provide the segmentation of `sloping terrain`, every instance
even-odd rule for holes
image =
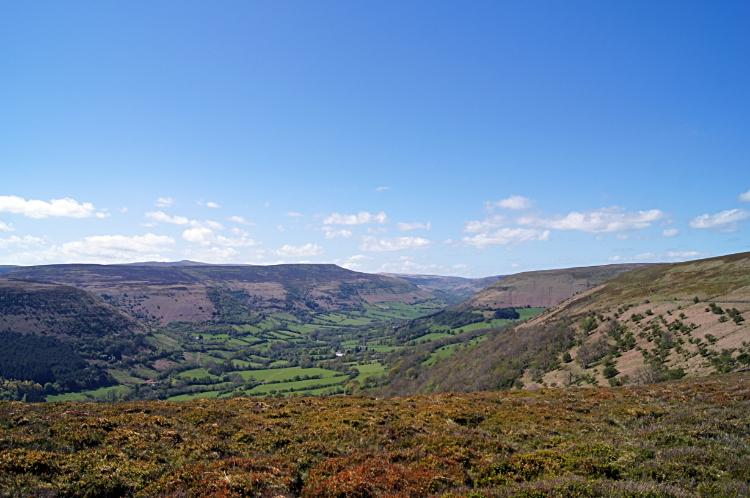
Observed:
[[[684,263],[647,266],[624,273],[603,284],[577,295],[518,326],[509,325],[487,331],[480,341],[465,347],[454,341],[444,341],[446,345],[418,344],[393,353],[387,361],[389,376],[378,386],[378,391],[387,394],[427,393],[453,391],[462,392],[516,388],[562,387],[574,384],[583,386],[644,384],[660,380],[735,371],[750,366],[750,327],[745,320],[750,312],[750,253],[739,254]]]
[[[110,334],[129,333],[141,331],[142,327],[135,319],[93,295],[74,287],[40,282],[24,281],[5,278],[0,280],[0,330],[9,329],[18,333],[30,333],[65,338],[72,337],[99,337]]]
[[[575,329],[578,345],[569,350],[571,360],[564,370],[535,375],[540,382],[557,384],[583,379],[599,382],[642,382],[665,375],[703,375],[713,372],[728,372],[750,364],[750,326],[746,320],[750,311],[750,253],[742,253],[690,262],[655,266],[626,273],[588,292],[575,297],[520,327],[546,327],[552,324],[568,323]]]
[[[93,265],[54,265],[17,268],[4,277],[57,283],[77,287],[101,296],[139,319],[165,325],[173,321],[206,321],[216,316],[216,303],[211,292],[213,288],[234,292],[236,297],[255,312],[362,310],[362,303],[398,302],[413,303],[434,298],[432,294],[402,279],[355,272],[333,265],[296,265],[254,266],[215,266],[205,265],[183,266]]]
[[[456,307],[457,310],[492,310],[511,307],[553,307],[577,294],[584,292],[623,273],[636,269],[651,266],[647,264],[620,264],[612,265],[527,272],[506,276],[465,301]]]
[[[186,403],[134,402],[107,404],[28,404],[0,402],[0,492],[5,496],[109,496],[238,497],[242,496],[291,497],[481,497],[636,498],[738,497],[750,494],[750,397],[745,373],[630,388],[571,389],[420,396],[386,399],[351,397],[268,399],[198,400]]]

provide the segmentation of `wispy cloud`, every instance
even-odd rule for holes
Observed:
[[[167,197],[159,197],[155,203],[156,206],[159,207],[167,208],[172,206],[173,205],[175,201],[171,198]]]
[[[255,223],[247,221],[244,217],[234,215],[236,216],[230,216],[228,219],[233,222],[242,224],[247,225],[255,225]]]
[[[222,207],[218,204],[210,201],[206,203],[206,206],[212,208],[218,208]]]
[[[398,230],[403,231],[408,231],[418,229],[422,229],[431,230],[432,226],[430,222],[425,223],[427,224],[417,222],[413,223],[407,223],[399,222],[397,225]]]
[[[180,225],[186,225],[190,223],[190,221],[187,217],[177,216],[170,216],[165,213],[160,211],[154,212],[146,212],[145,217],[155,222],[170,223]]]
[[[14,231],[13,225],[12,223],[8,224],[4,223],[5,222],[0,222],[0,231]]]
[[[653,223],[668,218],[668,214],[657,209],[647,211],[627,212],[621,207],[614,206],[596,210],[577,212],[572,212],[565,216],[557,215],[550,218],[544,218],[536,214],[524,216],[517,220],[519,225],[560,230],[575,230],[594,233],[607,232],[619,232],[639,230],[650,227]]]
[[[364,268],[367,262],[372,260],[373,258],[363,255],[356,255],[341,259],[336,259],[332,262],[342,267],[352,270],[360,270]]]
[[[391,187],[383,186],[375,188],[375,191],[380,192],[391,190]]]
[[[739,201],[744,202],[750,202],[750,190],[747,191],[749,192],[742,193],[738,198]]]
[[[664,237],[673,237],[678,235],[679,233],[679,229],[675,228],[670,228],[672,229],[664,229],[660,234]]]
[[[366,211],[362,211],[355,215],[344,215],[337,213],[332,213],[329,217],[324,218],[323,223],[327,225],[335,224],[344,225],[358,225],[370,223],[388,223],[388,218],[385,212],[381,212],[374,215]]]
[[[60,217],[83,218],[94,216],[96,211],[93,204],[85,202],[81,203],[75,200],[69,198],[61,199],[54,199],[48,202],[40,200],[29,200],[16,196],[0,196],[0,212],[9,212],[15,214],[21,214],[28,217],[37,219],[51,217]]]
[[[5,249],[14,246],[27,247],[30,245],[39,245],[43,244],[43,239],[27,235],[23,237],[12,236],[7,239],[0,238],[0,249]]]
[[[302,257],[318,256],[324,254],[324,249],[316,244],[309,243],[301,246],[285,245],[275,251],[275,254],[284,258],[296,259]]]
[[[494,215],[496,216],[489,217],[482,221],[471,221],[465,222],[464,232],[471,233],[486,233],[492,230],[500,227],[506,224],[505,216],[499,215]]]
[[[548,241],[550,234],[549,230],[545,230],[521,228],[502,228],[493,232],[487,233],[482,233],[472,237],[463,237],[460,241],[456,241],[449,239],[445,241],[446,244],[454,246],[473,246],[479,249],[483,249],[493,245],[504,245],[525,243],[535,241]]]
[[[292,211],[287,211],[284,216],[297,218],[302,216],[302,214],[298,212]]]
[[[430,240],[418,237],[403,237],[383,238],[379,239],[373,236],[364,236],[359,247],[360,250],[377,252],[388,251],[397,251],[411,249],[424,249],[428,248],[433,244]]]
[[[705,214],[692,219],[689,223],[690,227],[696,229],[706,229],[723,233],[730,233],[739,230],[740,222],[750,217],[750,212],[743,209],[732,209],[723,211],[714,215]]]
[[[491,211],[495,208],[499,208],[517,210],[527,209],[533,206],[534,201],[526,197],[515,195],[513,195],[508,198],[492,202],[487,202],[485,206],[485,210]]]
[[[345,229],[337,230],[331,227],[325,226],[321,229],[325,232],[325,238],[329,240],[340,238],[345,238],[347,239],[352,237],[353,233],[350,231]]]

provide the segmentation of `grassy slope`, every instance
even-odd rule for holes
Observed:
[[[0,402],[0,488],[14,496],[260,496],[369,496],[414,497],[421,496],[626,497],[645,496],[662,498],[746,496],[750,491],[750,424],[746,373],[631,388],[581,389],[439,395],[386,399],[364,397],[296,398],[282,400],[204,399],[186,403],[148,402],[40,405]]]
[[[541,326],[568,321],[572,323],[584,344],[590,344],[603,338],[610,344],[615,342],[607,332],[615,320],[634,334],[635,342],[633,349],[622,351],[613,359],[621,377],[628,375],[633,382],[650,367],[648,359],[662,353],[665,367],[672,369],[682,368],[690,375],[704,375],[715,371],[717,367],[724,370],[743,367],[734,360],[746,349],[745,345],[750,341],[750,327],[748,320],[737,324],[725,314],[722,322],[722,316],[705,310],[712,301],[725,309],[735,308],[746,318],[750,318],[750,252],[732,255],[689,262],[648,267],[623,274],[601,286],[586,293],[575,297],[529,322],[528,327]],[[590,375],[599,382],[605,381],[599,364],[584,370],[578,362],[572,362],[565,370],[571,370],[574,376]],[[544,382],[563,384],[566,371],[550,372],[544,376]],[[582,322],[593,313],[596,317],[596,328],[585,334],[580,329]],[[676,345],[668,350],[659,346],[665,342],[666,333]],[[577,357],[580,347],[570,350],[573,359]],[[729,352],[731,360],[720,356],[723,350]],[[685,325],[681,330],[675,330],[680,323]]]

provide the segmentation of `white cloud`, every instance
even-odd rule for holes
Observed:
[[[8,212],[16,214],[22,214],[28,217],[34,218],[61,217],[83,218],[95,215],[95,209],[92,203],[79,203],[71,198],[59,199],[54,199],[48,202],[40,200],[26,200],[17,196],[0,196],[0,212]]]
[[[166,197],[159,197],[155,203],[156,207],[171,207],[174,203],[175,202],[172,198]]]
[[[316,244],[310,243],[300,246],[285,245],[275,251],[276,254],[285,258],[293,258],[293,259],[302,257],[317,256],[324,254],[324,249]]]
[[[520,264],[514,263],[510,265],[512,266],[510,267],[515,268],[520,268],[521,266]]]
[[[240,254],[238,251],[232,248],[206,247],[202,247],[200,248],[188,248],[183,253],[187,258],[209,263],[220,262],[236,261]]]
[[[327,225],[335,224],[346,225],[357,225],[371,223],[388,223],[388,216],[383,211],[375,215],[368,212],[362,211],[355,215],[342,215],[338,213],[332,213],[331,216],[324,218],[323,223]]]
[[[628,240],[630,237],[627,235],[618,233],[615,237],[618,240]]]
[[[399,222],[397,225],[398,230],[403,231],[408,231],[416,229],[424,229],[431,230],[432,226],[430,222],[428,222],[425,224],[417,222],[413,223],[407,223]]]
[[[673,237],[679,234],[679,229],[675,228],[670,228],[672,229],[664,229],[660,234],[664,237]]]
[[[508,198],[493,202],[486,202],[485,208],[490,211],[495,208],[498,207],[505,209],[519,210],[523,209],[527,209],[534,205],[534,201],[533,200],[517,195],[513,195]]]
[[[109,213],[100,212],[96,212],[95,215],[98,218],[106,218],[111,216],[111,214]]]
[[[331,227],[325,226],[321,229],[326,232],[325,235],[325,239],[332,240],[338,238],[346,238],[346,239],[350,238],[354,235],[351,231],[344,229],[340,230],[336,230]]]
[[[495,215],[487,218],[483,221],[471,221],[465,222],[464,232],[471,233],[486,233],[494,229],[499,228],[505,224],[505,217],[501,215]]]
[[[473,246],[482,249],[494,245],[499,245],[516,244],[537,241],[549,241],[550,230],[544,230],[520,228],[502,228],[490,233],[484,233],[471,237],[464,237],[459,241],[453,241],[451,238],[445,241],[447,244],[455,246]]]
[[[128,211],[128,207],[123,207],[119,209],[117,209],[117,210],[122,213],[126,213]]]
[[[157,222],[171,223],[179,225],[185,225],[189,224],[190,220],[188,218],[180,216],[175,216],[171,217],[165,213],[159,211],[155,212],[146,212],[145,217]]]
[[[748,192],[741,194],[738,198],[739,201],[744,202],[750,202],[750,189]]]
[[[285,216],[289,217],[293,217],[297,218],[302,216],[302,214],[297,212],[291,211],[289,211],[285,213]]]
[[[356,255],[341,259],[336,259],[332,262],[342,267],[352,270],[360,270],[364,268],[366,262],[374,259],[364,255]]]
[[[366,236],[362,238],[362,242],[359,247],[362,251],[374,251],[378,252],[385,251],[394,251],[412,249],[424,249],[432,246],[432,241],[418,237],[399,237],[378,239],[373,236]]]
[[[236,216],[230,216],[228,219],[233,222],[248,225],[255,225],[255,223],[247,221],[244,217],[234,215]]]
[[[36,237],[28,236],[28,235],[23,237],[13,236],[7,239],[0,238],[0,249],[5,249],[11,246],[11,245],[24,247],[28,247],[29,244],[39,245],[43,244],[42,239]]]
[[[215,237],[213,232],[211,229],[204,227],[196,227],[185,230],[181,236],[186,240],[193,243],[198,243],[204,246],[208,246],[214,241]]]
[[[0,222],[0,231],[14,231],[13,225],[12,223],[8,224],[4,223],[5,222]]]
[[[206,203],[206,206],[212,208],[220,208],[221,206],[214,202],[213,202],[210,201]]]
[[[391,189],[391,187],[379,187],[375,189],[378,192],[387,191]]]
[[[750,212],[743,209],[732,209],[723,211],[714,215],[705,214],[692,219],[689,223],[689,227],[697,229],[707,229],[725,233],[736,232],[739,228],[739,222],[750,217]]]
[[[216,243],[226,247],[247,247],[256,245],[260,245],[261,243],[250,238],[245,235],[241,237],[235,238],[230,238],[219,235],[215,238]]]
[[[286,230],[284,226],[282,225],[278,225],[277,229],[282,232],[285,232]]]
[[[536,215],[530,215],[522,217],[518,220],[518,224],[528,226],[561,230],[577,230],[596,233],[605,232],[616,232],[640,230],[649,227],[655,222],[666,218],[670,215],[657,209],[647,211],[629,212],[624,212],[624,208],[615,206],[609,208],[580,212],[572,212],[565,216],[558,215],[548,219],[543,219]]]

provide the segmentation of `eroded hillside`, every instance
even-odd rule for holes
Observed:
[[[738,254],[684,263],[655,266],[626,273],[588,292],[577,296],[532,320],[519,328],[547,327],[554,324],[567,323],[575,330],[576,345],[560,357],[561,368],[550,372],[528,371],[523,380],[527,386],[543,384],[565,385],[573,382],[596,383],[641,383],[665,376],[696,376],[745,368],[750,362],[750,327],[746,319],[750,310],[750,253]]]
[[[481,311],[492,310],[510,307],[545,307],[550,308],[578,294],[586,291],[623,273],[636,269],[651,266],[646,264],[621,264],[612,265],[527,272],[506,276],[465,301],[455,308],[459,310],[476,310]]]

